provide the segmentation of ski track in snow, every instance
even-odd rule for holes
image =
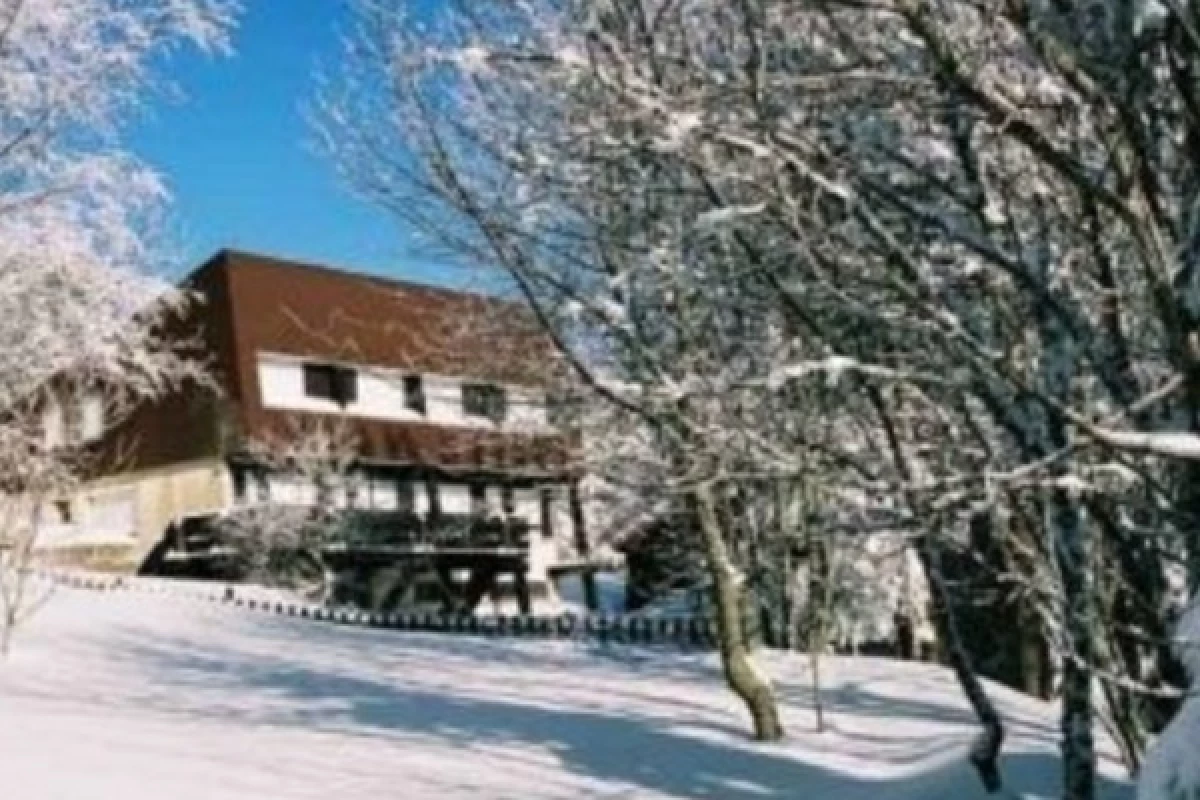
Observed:
[[[871,800],[968,800],[985,797],[963,757],[975,728],[950,673],[937,667],[866,658],[826,660],[829,732],[814,733],[806,657],[771,654],[767,664],[779,682],[790,739],[779,745],[759,745],[747,739],[748,722],[721,684],[715,656],[592,644],[406,633],[340,627],[158,596],[62,589],[18,636],[13,654],[0,667],[0,756],[5,798],[20,800],[293,800],[339,797],[444,798],[667,798]],[[1058,795],[1057,725],[1053,708],[999,687],[992,688],[1010,727],[1004,770],[1009,785],[1032,798]],[[1109,749],[1100,797],[1107,800],[1132,798]]]

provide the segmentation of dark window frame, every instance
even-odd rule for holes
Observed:
[[[414,373],[403,376],[403,382],[404,404],[407,409],[423,415],[427,413],[427,406],[424,388],[423,375]]]
[[[416,497],[416,485],[412,480],[402,479],[397,479],[396,482],[397,511],[403,513],[416,513],[417,506]]]
[[[551,392],[546,394],[545,399],[546,420],[550,426],[560,430],[568,428],[573,420],[574,412],[567,398],[559,393]]]
[[[505,387],[494,384],[478,382],[463,383],[461,388],[463,413],[467,416],[489,419],[498,424],[506,418],[508,410],[508,399]]]
[[[468,484],[469,506],[469,512],[475,516],[486,516],[488,511],[487,492],[487,488],[485,484],[478,482],[472,482]]]
[[[344,407],[357,401],[358,395],[358,375],[356,369],[332,364],[315,362],[302,363],[304,395],[309,398],[327,400]]]
[[[358,374],[357,370],[347,367],[338,367],[336,371],[338,385],[337,390],[339,395],[338,402],[344,406],[357,402],[358,398]]]

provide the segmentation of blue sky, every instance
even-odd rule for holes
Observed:
[[[173,229],[183,251],[183,269],[188,269],[223,246],[311,260],[424,281],[457,282],[456,273],[420,258],[410,240],[391,218],[348,194],[323,156],[314,150],[304,111],[313,99],[315,66],[333,66],[340,52],[340,36],[351,22],[343,0],[249,0],[235,39],[236,54],[227,58],[209,58],[191,52],[169,58],[161,69],[182,95],[176,98],[161,92],[127,133],[127,142],[136,153],[164,175],[174,195]]]

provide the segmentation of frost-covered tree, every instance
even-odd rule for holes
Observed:
[[[1200,701],[1195,694],[1195,687],[1200,681],[1200,605],[1194,604],[1181,620],[1176,637],[1179,655],[1192,680],[1193,690],[1172,722],[1160,736],[1154,749],[1148,757],[1138,781],[1138,800],[1193,800],[1200,796],[1200,764],[1196,757],[1196,744],[1200,731]]]
[[[755,554],[789,552],[755,543],[740,515],[781,481],[818,487],[817,530],[859,529],[907,535],[920,562],[940,643],[986,729],[970,753],[990,790],[1001,787],[996,758],[1004,735],[956,619],[952,561],[972,556],[974,536],[984,535],[1001,556],[982,566],[1045,637],[1062,696],[1065,797],[1081,800],[1095,795],[1095,717],[1102,712],[1134,767],[1147,740],[1146,697],[1165,691],[1163,648],[1174,577],[1184,568],[1197,584],[1197,361],[1195,108],[1193,76],[1199,51],[1189,8],[1154,3],[996,4],[935,0],[799,4],[776,0],[610,0],[586,3],[518,0],[460,4],[433,20],[415,20],[395,1],[365,3],[342,92],[327,109],[326,141],[355,185],[466,260],[499,266],[528,300],[594,397],[627,415],[663,492],[693,507],[731,582],[747,588]]]
[[[649,476],[660,498],[677,498],[696,522],[698,548],[707,555],[731,684],[752,709],[760,736],[778,734],[773,701],[742,646],[749,638],[742,612],[754,581],[784,588],[793,584],[787,563],[796,537],[788,501],[778,502],[778,489],[850,474],[878,489],[878,444],[862,421],[875,415],[866,397],[846,398],[862,377],[892,379],[903,373],[858,365],[809,332],[813,320],[782,283],[792,248],[761,249],[736,231],[764,209],[726,200],[719,182],[742,171],[756,179],[780,174],[741,139],[703,136],[706,102],[715,113],[737,95],[704,97],[728,66],[719,57],[721,13],[708,3],[665,10],[628,2],[583,8],[517,3],[476,4],[430,28],[407,24],[399,3],[363,5],[364,34],[349,55],[359,71],[347,75],[346,94],[327,109],[326,142],[358,186],[468,260],[502,267],[548,329],[585,386],[623,420],[606,440],[623,475]],[[689,49],[692,22],[703,45],[694,63],[672,57],[656,64],[656,53]],[[832,306],[816,316],[837,330],[857,322]],[[757,510],[775,504],[774,523],[752,530]],[[687,98],[698,107],[675,110]]]
[[[236,7],[231,0],[0,0],[0,489],[3,493],[0,539],[0,587],[5,637],[31,608],[30,565],[50,502],[68,495],[87,467],[89,450],[70,426],[56,433],[46,423],[56,410],[73,420],[86,402],[109,427],[138,400],[159,394],[201,374],[200,366],[179,351],[164,327],[185,300],[148,271],[159,262],[152,235],[167,194],[157,176],[120,147],[120,124],[150,86],[152,59],[187,44],[215,52],[225,49]]]
[[[452,91],[463,90],[478,66],[471,55],[486,55],[484,50],[423,41],[398,15],[397,4],[363,4],[363,23],[373,27],[361,41],[363,81],[373,82],[396,67],[395,86],[407,121],[416,123],[424,110],[441,120],[445,111],[469,124],[473,135],[495,139],[497,163],[437,156],[442,142],[436,129],[412,127],[423,173],[437,180],[447,201],[459,181],[467,181],[457,203],[461,224],[435,227],[460,254],[504,269],[551,334],[579,383],[607,402],[617,420],[608,440],[631,474],[648,476],[663,498],[682,503],[695,524],[697,546],[703,553],[714,595],[724,663],[731,686],[745,700],[760,738],[776,739],[783,733],[770,684],[750,657],[746,615],[747,580],[731,530],[736,521],[737,488],[730,479],[747,449],[721,436],[737,399],[723,397],[722,384],[750,365],[771,334],[764,321],[726,318],[708,298],[704,281],[679,281],[673,250],[665,248],[659,273],[642,270],[646,253],[676,235],[674,197],[630,196],[628,207],[599,203],[574,222],[562,216],[557,203],[537,200],[549,182],[556,184],[565,176],[550,174],[585,164],[557,150],[584,144],[577,132],[555,126],[550,106],[538,108],[529,92],[546,92],[553,106],[558,88],[524,83],[522,77],[491,83],[469,110],[442,106]],[[377,133],[390,140],[397,129],[360,129],[360,120],[382,113],[394,119],[397,109],[365,108],[385,96],[365,91],[351,98],[355,108],[331,109],[329,142],[375,197],[402,212],[411,204],[392,193],[405,191],[396,173],[363,158],[379,144],[392,151],[394,143],[370,140]],[[546,131],[545,154],[527,153],[547,168],[545,175],[505,170],[503,159],[520,147],[518,127]],[[655,163],[614,165],[611,171],[598,161],[576,177],[580,184],[593,180],[602,197],[624,193],[632,177],[622,170],[656,169]],[[504,17],[510,9],[490,5],[464,8],[453,22],[501,32],[522,20]],[[528,239],[495,214],[500,191],[517,201],[510,207],[539,231]],[[575,113],[590,90],[583,86],[560,94],[566,113]],[[741,325],[746,335],[706,340],[710,332],[729,329]],[[454,72],[455,86],[435,87],[443,66]],[[398,158],[387,165],[404,172],[408,156],[396,151]],[[628,240],[647,236],[644,248],[629,249]],[[503,115],[488,123],[492,104]],[[535,116],[518,124],[525,112]],[[390,50],[390,41],[405,51]]]

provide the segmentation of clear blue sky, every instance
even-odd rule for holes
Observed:
[[[171,57],[161,67],[182,96],[160,94],[127,134],[127,142],[137,154],[164,175],[174,195],[173,228],[183,249],[185,271],[223,246],[340,265],[423,281],[459,283],[464,276],[421,259],[411,241],[390,217],[348,194],[323,156],[314,150],[304,111],[313,99],[315,66],[335,64],[350,17],[342,0],[245,0],[246,9],[235,37],[235,55],[217,59],[188,53]]]

